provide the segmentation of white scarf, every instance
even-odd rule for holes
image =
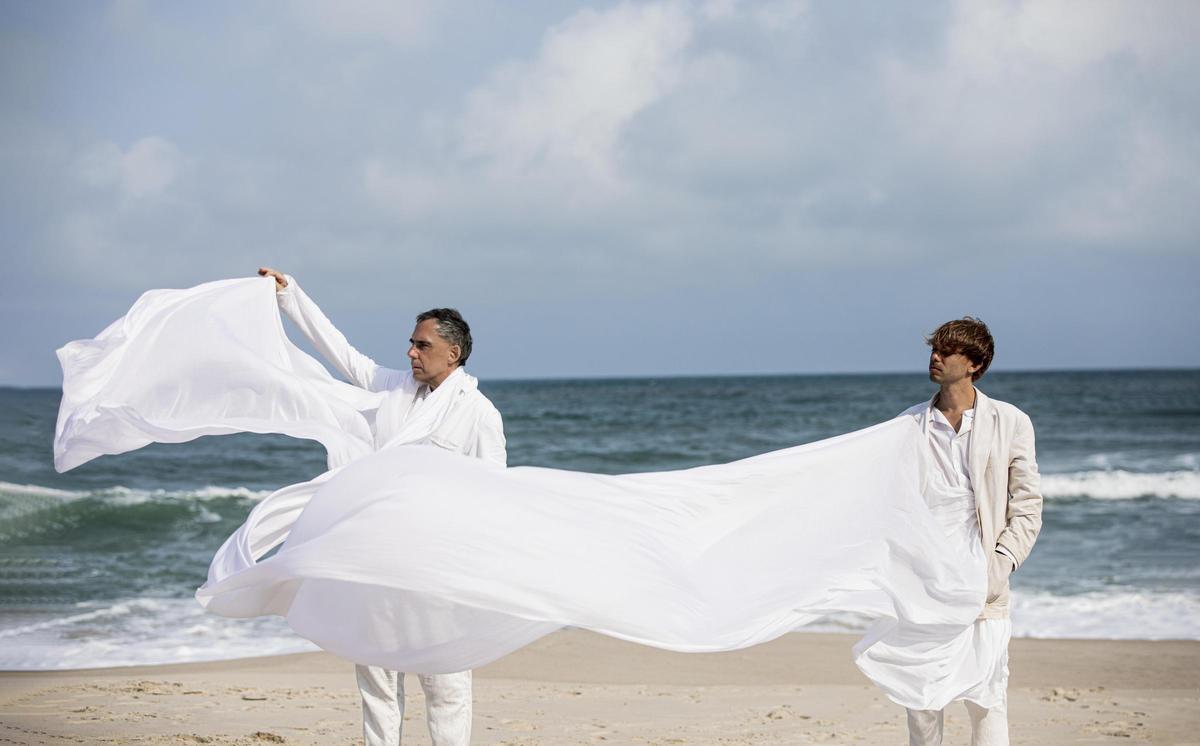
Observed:
[[[377,450],[398,446],[425,443],[439,429],[456,402],[478,388],[478,380],[460,367],[454,370],[439,386],[428,393],[423,400],[417,398],[421,387],[408,372],[400,386],[386,393],[377,415],[377,428],[383,427],[384,423],[401,422],[395,432],[376,432]]]

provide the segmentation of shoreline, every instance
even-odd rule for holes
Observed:
[[[222,670],[229,667],[254,669],[286,666],[288,660],[309,657],[336,657],[322,651],[312,650],[236,657],[161,663],[145,663],[46,669],[12,669],[0,668],[0,685],[9,677],[90,675],[104,676],[168,674],[204,670]],[[1200,646],[1200,640],[1187,638],[1136,639],[1126,638],[1019,637],[1013,637],[1010,645],[1023,647],[1030,645],[1034,648],[1043,644],[1082,645],[1103,644],[1139,646],[1145,644],[1191,645]],[[833,645],[841,640],[847,641],[847,648],[863,636],[858,632],[818,632],[794,631],[779,639],[787,639],[794,635],[819,639],[822,645]],[[651,654],[686,655],[690,658],[705,656],[724,656],[745,651],[731,651],[722,653],[684,654],[628,643]],[[490,673],[503,669],[503,659],[476,670]],[[565,628],[556,634],[573,634],[580,631]],[[758,646],[780,645],[776,640]],[[525,648],[537,648],[538,642]],[[598,638],[609,639],[602,635],[594,634]]]
[[[754,648],[726,653],[682,654],[652,649],[578,630],[563,630],[476,671],[475,744],[709,743],[732,744],[817,742],[896,743],[904,740],[904,713],[858,673],[849,656],[856,634],[793,633]],[[359,739],[359,705],[352,665],[324,652],[215,661],[96,669],[0,672],[0,743],[227,744],[351,744]],[[1062,640],[1018,638],[1011,645],[1010,715],[1013,743],[1200,743],[1200,641]],[[405,744],[429,744],[420,686],[408,677]],[[965,742],[967,723],[964,708],[953,704],[947,711],[947,742]]]

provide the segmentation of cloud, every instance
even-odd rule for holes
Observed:
[[[164,138],[157,136],[149,136],[138,140],[124,150],[114,143],[108,142],[95,145],[82,155],[77,166],[80,179],[85,183],[96,188],[114,188],[127,197],[138,199],[160,195],[169,189],[176,180],[184,165],[185,159],[179,148]]]
[[[535,60],[506,64],[467,96],[465,110],[457,126],[459,155],[466,160],[480,159],[503,176],[534,175],[607,186],[620,179],[620,136],[633,118],[664,96],[678,82],[683,56],[692,35],[692,21],[679,4],[623,4],[602,13],[587,8],[546,32]]]
[[[0,221],[6,228],[4,291],[7,308],[71,308],[78,318],[112,319],[144,288],[195,283],[273,263],[298,274],[333,312],[359,318],[365,345],[394,332],[384,319],[398,304],[486,307],[498,322],[523,313],[529,339],[591,318],[591,332],[616,335],[608,309],[620,306],[631,329],[647,309],[674,319],[663,341],[661,370],[702,370],[707,323],[752,335],[781,308],[834,329],[884,315],[895,330],[912,324],[921,300],[889,285],[939,267],[937,288],[974,287],[982,275],[1016,277],[1036,260],[1043,288],[1072,285],[1084,266],[1141,309],[1195,310],[1194,295],[1172,291],[1195,263],[1200,232],[1199,46],[1192,41],[1200,10],[1196,3],[956,2],[907,6],[729,0],[545,4],[476,3],[236,4],[206,10],[126,0],[69,13],[45,4],[6,12],[0,38]],[[950,292],[936,312],[996,314],[1005,297],[998,289],[987,307],[967,308],[974,296]],[[621,372],[598,351],[564,356],[598,372]],[[1062,333],[1096,340],[1089,319]],[[1143,265],[1142,286],[1125,278]],[[46,336],[67,339],[66,322]]]
[[[1153,251],[1194,251],[1196,238],[1200,235],[1200,218],[1195,209],[1194,197],[1200,193],[1200,146],[1186,138],[1170,138],[1149,122],[1139,121],[1133,124],[1126,144],[1112,165],[1109,178],[1073,185],[1054,196],[1047,208],[1053,226],[1060,235],[1088,245],[1109,247],[1135,244],[1155,235],[1157,245],[1145,247]]]
[[[960,157],[980,155],[999,166],[1023,162],[1025,158],[1012,159],[1088,128],[1104,112],[1123,108],[1125,116],[1138,113],[1128,107],[1136,81],[1120,76],[1123,71],[1163,72],[1173,56],[1187,50],[1183,35],[1172,29],[1171,12],[1156,18],[1141,5],[1116,3],[1081,3],[1058,0],[1017,3],[984,3],[961,0],[955,3],[939,55],[897,55],[886,59],[883,73],[894,109],[915,140],[922,140]],[[1192,24],[1200,23],[1200,12],[1188,11]]]

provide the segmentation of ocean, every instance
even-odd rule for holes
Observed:
[[[205,438],[187,444],[150,446],[134,453],[99,459],[61,476],[52,467],[51,445],[60,392],[55,389],[0,389],[0,669],[39,670],[234,658],[314,649],[277,619],[231,620],[206,614],[192,598],[214,552],[258,500],[279,487],[308,479],[325,469],[321,446],[280,436],[243,435]],[[1200,639],[1200,371],[991,372],[979,386],[990,395],[1017,405],[1033,416],[1045,498],[1044,527],[1034,553],[1013,579],[1015,635],[1026,637]],[[504,415],[511,463],[610,473],[674,469],[732,460],[839,434],[880,422],[933,393],[924,375],[801,376],[501,381],[480,384]],[[820,631],[861,630],[861,620],[832,618],[812,627]]]

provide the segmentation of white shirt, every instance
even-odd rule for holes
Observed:
[[[974,416],[974,408],[963,411],[960,429],[956,432],[946,417],[931,403],[924,419],[923,426],[933,455],[932,462],[939,474],[945,479],[947,484],[953,487],[972,489],[969,471],[969,459],[970,439]]]
[[[935,472],[950,487],[964,488],[974,493],[970,477],[969,460],[971,436],[975,412],[974,407],[964,411],[959,430],[955,431],[947,419],[934,405],[932,399],[926,403],[914,406],[900,415],[914,416],[925,434],[930,448],[932,465]],[[996,545],[995,550],[1011,560],[1015,566],[1016,562],[1011,552],[1001,545]]]

